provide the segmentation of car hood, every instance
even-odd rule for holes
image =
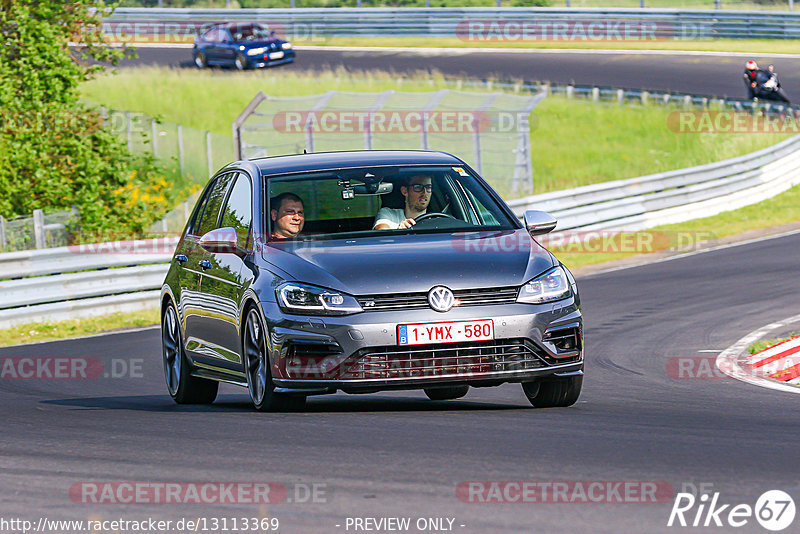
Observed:
[[[270,39],[255,41],[245,41],[237,44],[239,44],[249,49],[256,48],[264,47],[268,47],[274,44],[279,48],[284,41],[275,37],[274,39]]]
[[[454,290],[493,287],[519,286],[555,265],[552,255],[522,230],[516,230],[446,234],[415,234],[321,241],[298,241],[272,242],[263,249],[262,256],[268,263],[284,272],[292,280],[322,286],[355,295],[369,295],[427,291],[437,285],[444,285]]]

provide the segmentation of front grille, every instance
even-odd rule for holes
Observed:
[[[359,296],[358,300],[364,311],[403,310],[428,308],[428,292],[422,293],[413,293],[402,295],[377,295]],[[518,287],[508,287],[461,290],[452,291],[458,306],[471,306],[515,303],[518,291]]]
[[[483,377],[489,377],[492,373],[506,371],[522,371],[547,367],[544,352],[533,344],[522,339],[506,339],[489,341],[446,344],[436,344],[413,347],[404,347],[392,346],[362,349],[349,358],[342,366],[342,379],[371,379],[426,378],[446,377],[479,379]]]

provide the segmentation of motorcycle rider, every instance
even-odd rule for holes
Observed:
[[[755,60],[750,60],[746,62],[743,78],[748,91],[749,98],[752,99],[758,96],[757,88],[767,82],[771,78],[774,67],[770,64],[768,70],[762,69],[760,70]]]

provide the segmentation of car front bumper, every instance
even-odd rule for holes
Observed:
[[[498,385],[505,382],[527,382],[555,376],[581,375],[583,368],[582,316],[574,300],[570,298],[553,303],[534,305],[516,303],[455,308],[444,314],[428,309],[365,312],[346,316],[297,316],[285,314],[274,304],[262,304],[270,332],[270,352],[273,381],[281,392],[306,394],[331,393],[340,390],[352,393],[363,393],[391,389],[414,389],[443,385],[466,384],[477,387]],[[442,343],[401,347],[397,341],[397,326],[402,324],[432,323],[493,319],[495,340],[478,342]],[[564,350],[557,340],[565,332],[575,336],[571,348]]]
[[[285,51],[284,58],[273,60],[266,59],[262,56],[258,57],[249,57],[248,60],[250,68],[258,68],[271,67],[293,62],[295,59],[295,54],[293,50]]]

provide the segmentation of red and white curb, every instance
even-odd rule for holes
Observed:
[[[770,389],[800,393],[800,336],[796,336],[790,339],[751,355],[746,349],[753,343],[767,336],[771,331],[783,328],[800,322],[800,314],[765,326],[743,337],[733,345],[717,356],[716,365],[722,372],[735,379]]]
[[[747,363],[752,371],[771,379],[794,385],[800,386],[800,336],[796,336],[752,355]]]

